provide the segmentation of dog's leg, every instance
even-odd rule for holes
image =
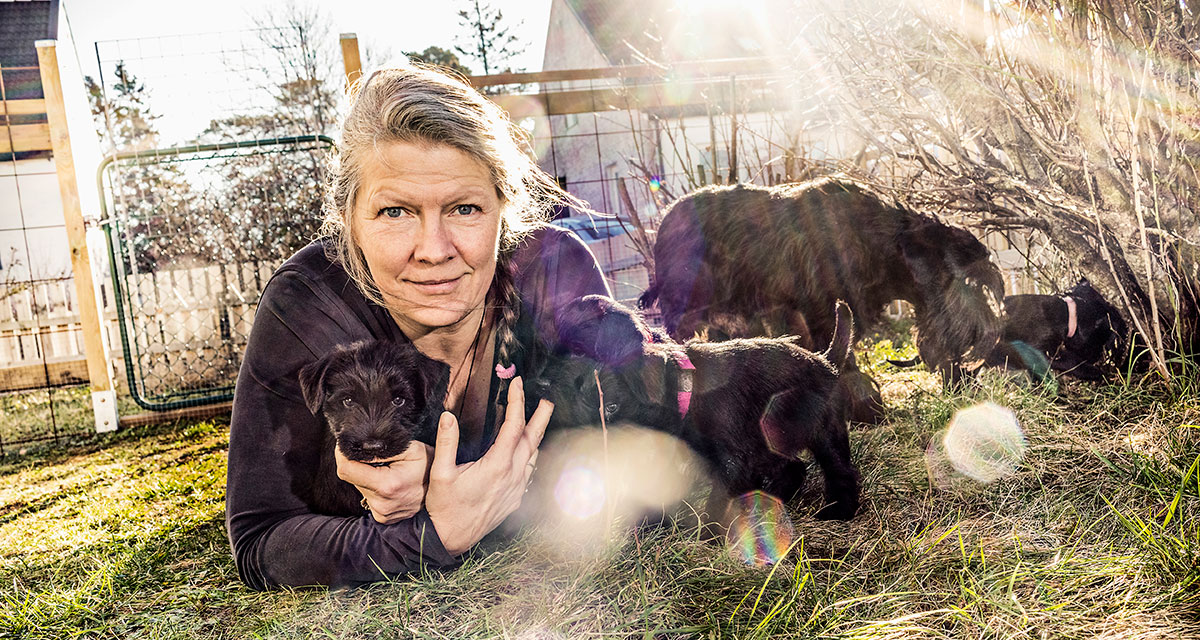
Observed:
[[[771,477],[765,478],[763,484],[763,489],[769,494],[776,497],[785,503],[790,503],[799,496],[807,474],[807,463],[799,459],[780,460],[780,466],[772,470]]]
[[[859,507],[859,475],[852,463],[848,435],[844,421],[836,416],[831,416],[825,420],[821,434],[814,441],[811,450],[816,461],[823,471],[825,484],[826,505],[815,514],[818,519],[833,519],[848,520],[853,517]]]
[[[816,515],[822,519],[850,519],[858,508],[858,474],[851,461],[848,434],[840,397],[836,391],[828,397],[810,390],[792,389],[775,395],[759,423],[770,448],[775,454],[794,459],[804,450],[810,450],[824,473],[827,503]]]
[[[847,357],[838,380],[838,388],[839,392],[845,400],[848,410],[847,414],[850,420],[854,422],[872,425],[880,424],[884,417],[884,406],[881,393],[877,384],[872,378],[858,369],[852,351]]]
[[[712,481],[712,486],[701,518],[703,522],[702,531],[702,537],[707,540],[719,540],[724,538],[737,514],[733,498],[726,484],[717,474],[713,474]]]

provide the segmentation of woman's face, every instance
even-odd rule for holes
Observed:
[[[502,205],[485,166],[466,153],[445,145],[393,142],[378,144],[376,151],[363,158],[360,169],[362,180],[353,211],[355,241],[363,252],[370,274],[397,322],[411,339],[438,328],[455,327],[483,303],[494,275],[499,244]]]

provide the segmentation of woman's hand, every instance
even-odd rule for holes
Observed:
[[[433,458],[433,448],[414,439],[406,450],[391,460],[391,464],[385,467],[377,467],[347,459],[335,446],[335,458],[339,478],[354,485],[364,497],[373,518],[383,524],[390,524],[412,517],[420,510],[425,499],[429,476],[430,463]]]
[[[457,421],[451,413],[445,411],[441,417],[426,496],[426,507],[438,535],[447,551],[455,555],[463,553],[490,532],[519,507],[535,465],[537,451],[554,406],[544,399],[526,423],[524,413],[523,382],[519,376],[510,383],[506,416],[494,443],[484,456],[477,461],[456,465],[459,432]]]

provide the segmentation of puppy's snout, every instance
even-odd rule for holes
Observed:
[[[367,440],[361,443],[361,447],[364,452],[370,453],[382,450],[385,446],[383,442],[379,440]]]

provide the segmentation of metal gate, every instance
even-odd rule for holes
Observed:
[[[166,410],[230,400],[261,291],[278,265],[316,236],[321,220],[323,183],[333,140],[323,134],[250,141],[187,146],[115,154],[101,162],[97,175],[126,375],[132,397],[145,409]]]

